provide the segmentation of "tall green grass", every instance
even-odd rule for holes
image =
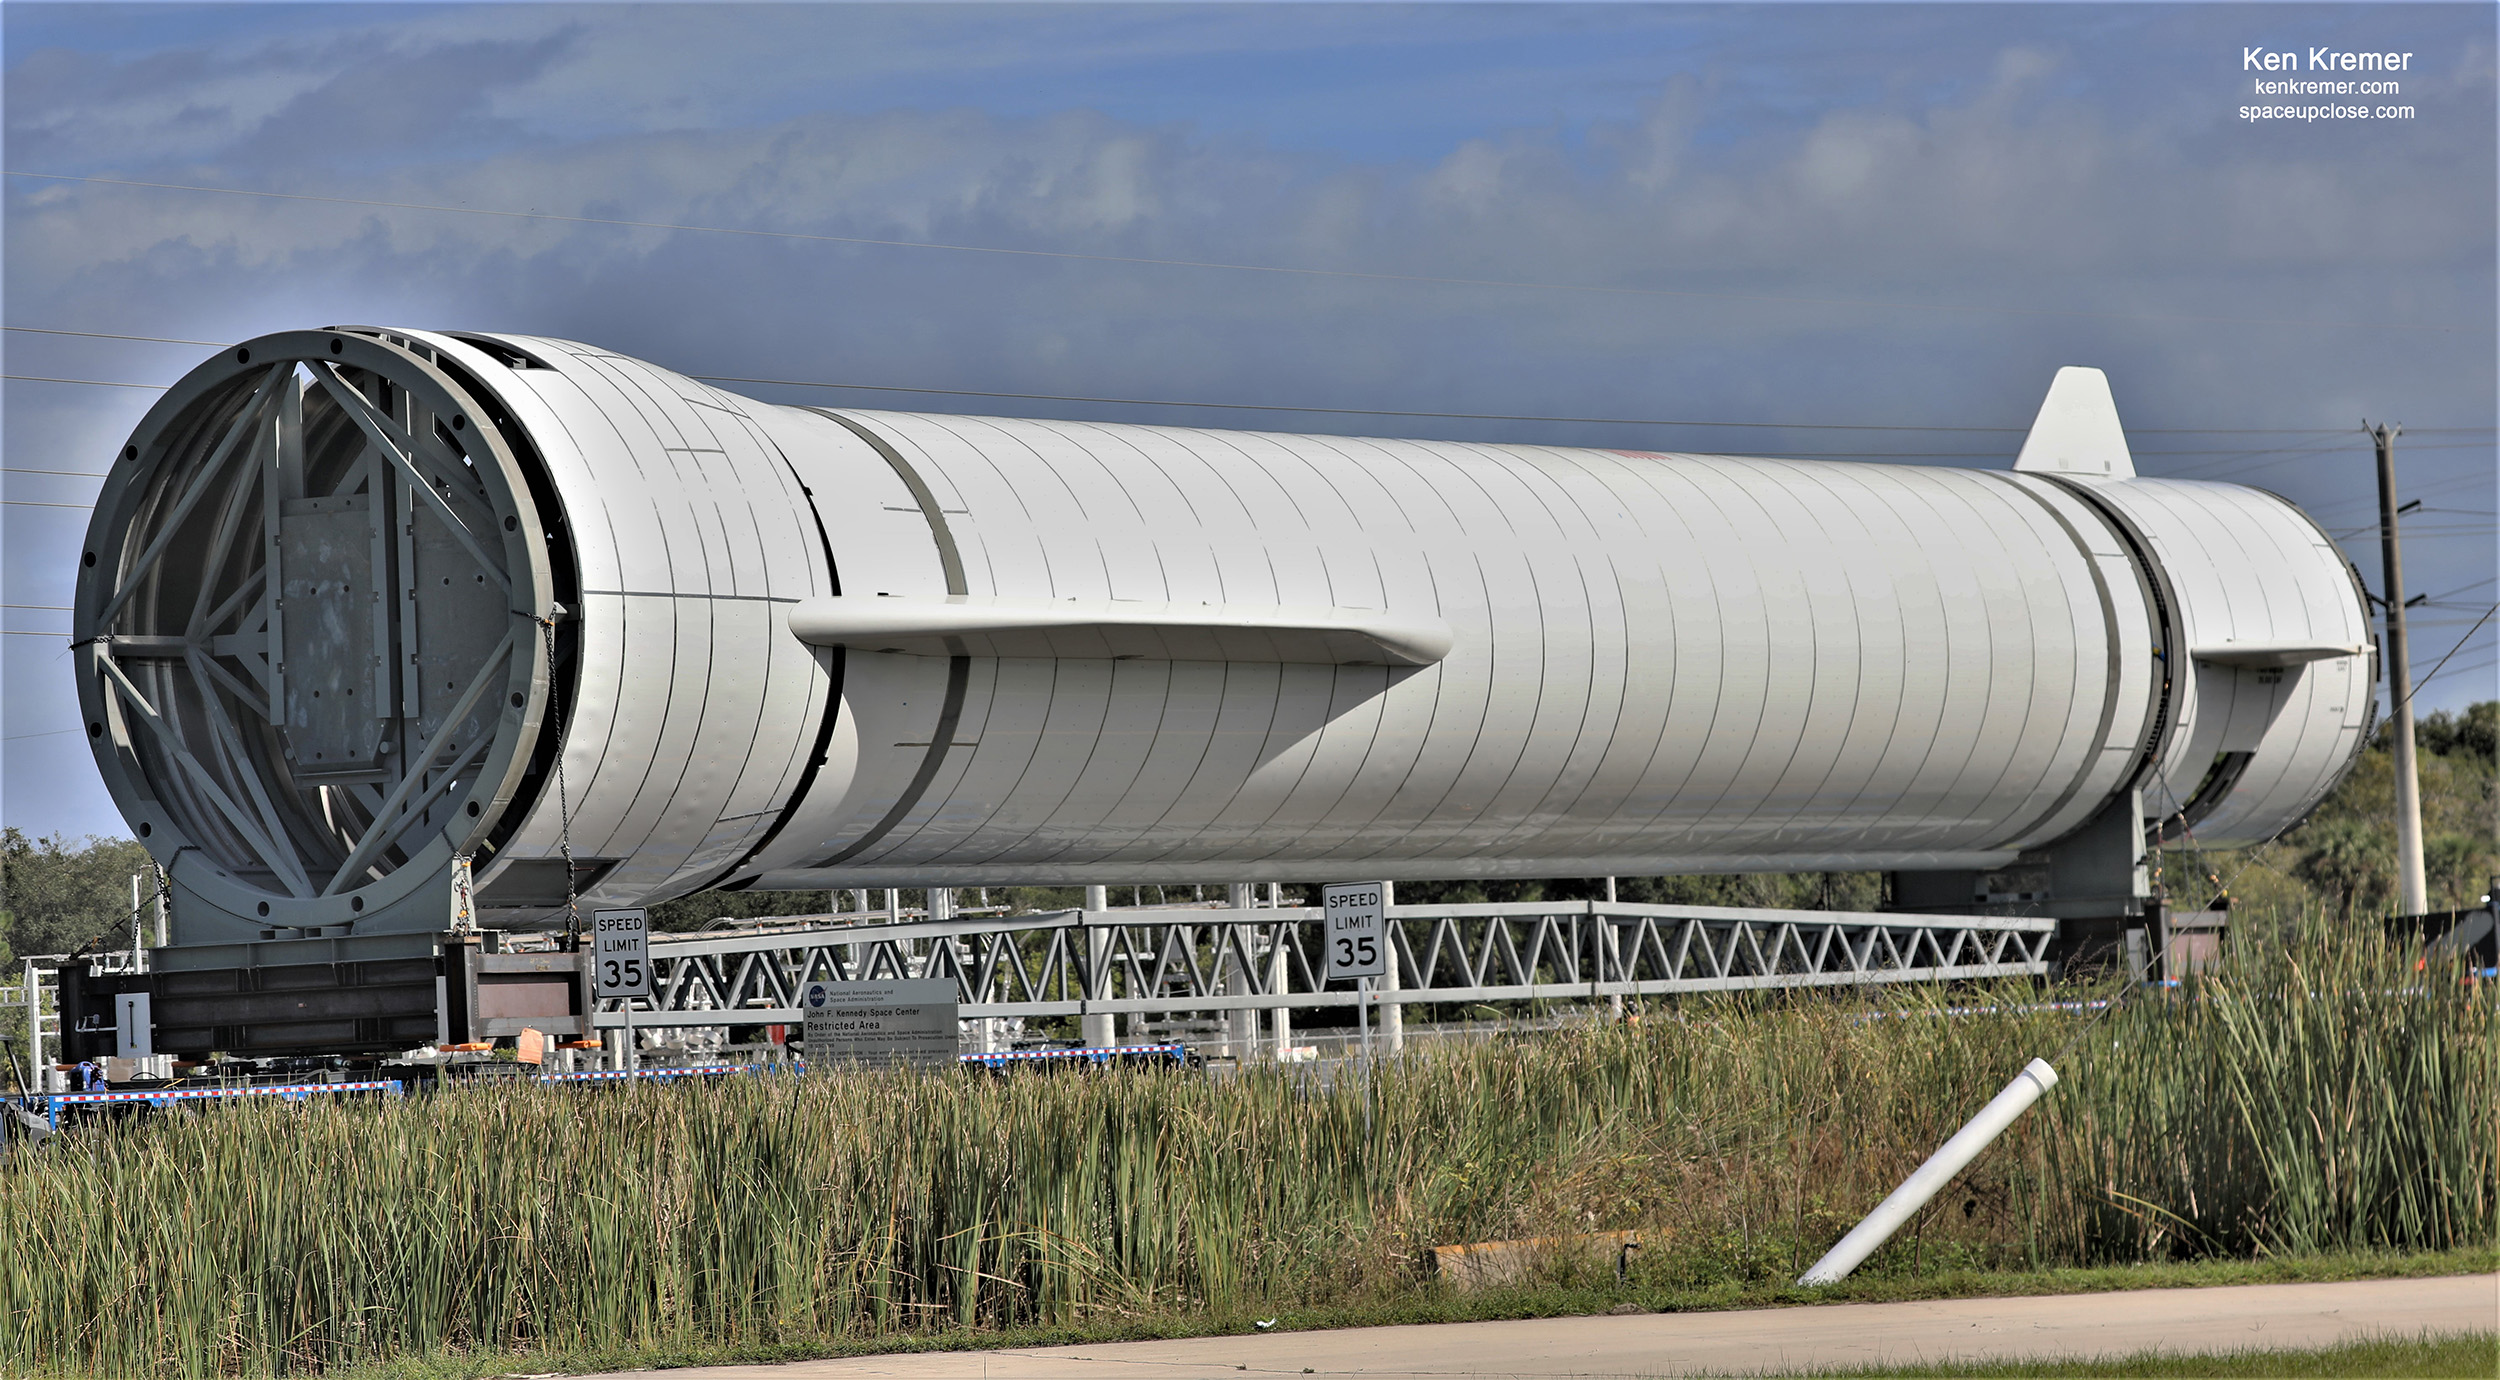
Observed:
[[[1689,1000],[1626,1025],[1420,1053],[1383,1070],[1368,1137],[1361,1089],[1271,1066],[1228,1082],[1146,1073],[982,1079],[858,1072],[626,1089],[483,1087],[394,1104],[241,1105],[67,1137],[0,1161],[0,1369],[173,1374],[300,1372],[443,1347],[571,1349],[809,1341],[909,1330],[1209,1312],[1388,1295],[1424,1286],[1430,1244],[1598,1228],[1644,1230],[1643,1279],[1662,1285],[1783,1278],[1803,1267],[2034,1055],[2052,1056],[2066,1080],[1867,1270],[2486,1244],[2494,1235],[2495,1021],[2492,991],[2412,968],[2368,940],[2239,953],[2225,974],[2091,1018],[2049,1011],[1955,1014],[1947,1007],[2037,1002],[2033,989]]]

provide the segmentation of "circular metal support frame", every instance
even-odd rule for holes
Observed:
[[[449,859],[487,847],[507,814],[517,816],[548,693],[549,557],[541,520],[515,450],[485,405],[419,341],[372,330],[275,333],[227,350],[181,379],[148,413],[111,469],[88,532],[75,608],[75,648],[85,726],[106,784],[142,839],[187,890],[233,916],[280,930],[350,933],[442,874]]]

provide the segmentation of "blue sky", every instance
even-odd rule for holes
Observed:
[[[2146,471],[2257,482],[2309,507],[2378,582],[2366,418],[2404,421],[2402,485],[2427,505],[2407,529],[2421,671],[2453,644],[2494,595],[2495,10],[2489,6],[2157,5],[162,6],[14,3],[4,6],[6,373],[162,384],[206,349],[39,334],[32,327],[217,341],[338,321],[517,331],[584,338],[693,373],[1011,392],[1533,416],[2021,428],[2059,364],[2105,367]],[[78,735],[66,653],[42,632],[65,627],[82,511],[95,481],[24,470],[98,471],[154,395],[139,389],[10,380],[4,424],[6,621],[0,815],[31,832],[122,833]],[[770,399],[1644,447],[2007,462],[2018,432],[1773,429],[1341,416],[753,387]],[[2411,50],[2407,121],[2250,125],[2244,46]],[[32,173],[776,232],[782,237],[676,231],[63,181]],[[2490,625],[2419,696],[2436,708],[2494,694]],[[801,234],[1046,251],[1085,259],[823,242]]]

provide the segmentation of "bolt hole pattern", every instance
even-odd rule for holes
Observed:
[[[239,348],[236,353],[236,358],[238,363],[248,364],[251,358],[250,351],[246,348]]]
[[[95,552],[91,551],[84,552],[83,562],[86,567],[94,567],[97,563],[97,557]]]
[[[353,911],[360,913],[364,908],[364,899],[361,897],[355,897],[351,899],[351,907]]]
[[[519,708],[523,706],[525,702],[525,698],[523,694],[519,692],[515,692],[510,695],[510,702],[513,708]]]
[[[138,829],[140,836],[144,838],[152,836],[152,824],[144,821],[139,824]]]
[[[91,738],[100,738],[103,731],[103,726],[99,723],[91,722],[88,727]]]
[[[268,902],[264,901],[257,904],[257,915],[264,917],[268,916],[270,912],[270,907]]]
[[[330,353],[337,354],[343,353],[344,341],[338,338],[333,338],[329,343]]]
[[[482,813],[480,804],[476,801],[472,801],[467,803],[466,810],[467,814],[472,818],[477,817]]]

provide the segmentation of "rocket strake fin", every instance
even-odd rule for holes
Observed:
[[[1430,666],[1450,654],[1452,628],[1440,618],[1349,608],[966,596],[928,597],[817,596],[796,604],[787,616],[790,633],[809,644],[919,655],[1101,658],[1404,666]]]
[[[2066,366],[2057,373],[2013,467],[2015,471],[2117,479],[2135,478],[2137,474],[2105,373],[2095,368]]]

